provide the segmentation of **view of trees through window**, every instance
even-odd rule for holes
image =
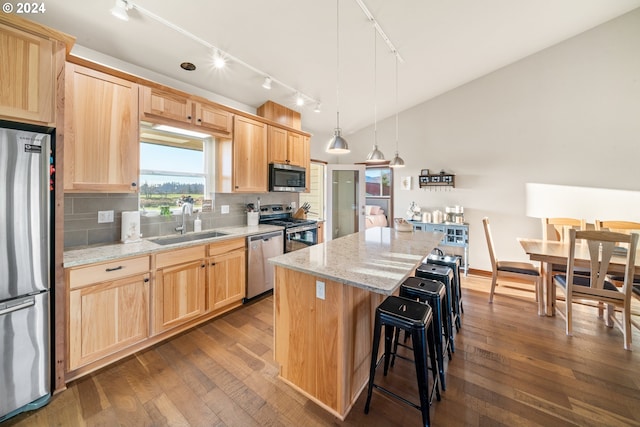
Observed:
[[[140,187],[139,198],[141,210],[165,213],[178,209],[185,202],[193,203],[195,209],[201,209],[205,191],[204,150],[186,149],[182,148],[142,142],[140,156]]]

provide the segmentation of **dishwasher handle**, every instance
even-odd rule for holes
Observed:
[[[259,240],[266,241],[268,241],[273,238],[281,237],[282,235],[282,231],[277,231],[273,232],[266,233],[250,236],[248,237],[249,241],[249,243]]]

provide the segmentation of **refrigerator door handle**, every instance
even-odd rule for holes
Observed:
[[[31,299],[26,300],[19,304],[3,309],[0,310],[0,315],[3,315],[11,313],[35,305],[35,299],[33,298],[29,298]]]

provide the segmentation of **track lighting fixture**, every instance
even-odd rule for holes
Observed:
[[[300,93],[297,93],[296,96],[296,105],[298,106],[302,106],[305,104],[305,100],[304,99]]]
[[[318,104],[317,102],[314,108],[314,112],[316,113],[320,113],[321,111],[321,105],[318,101]]]
[[[211,61],[216,69],[224,68],[227,62],[231,62],[241,65],[247,69],[265,78],[262,86],[266,89],[271,89],[272,82],[289,90],[297,95],[297,105],[301,106],[309,102],[310,104],[315,103],[319,106],[319,101],[304,94],[295,88],[281,81],[234,56],[221,50],[207,41],[195,35],[164,18],[145,8],[137,4],[132,0],[115,0],[115,6],[109,10],[116,17],[123,20],[130,20],[127,11],[134,9],[141,15],[145,16],[186,37],[207,48],[212,52],[212,56]],[[185,63],[183,68],[187,70],[192,70],[196,67]]]
[[[111,14],[119,19],[125,21],[129,21],[128,11],[133,7],[125,0],[116,0],[114,7],[110,9]]]

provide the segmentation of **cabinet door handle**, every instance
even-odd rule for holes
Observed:
[[[203,121],[201,120],[203,119],[199,118],[197,120],[199,123]]]
[[[149,282],[150,279],[149,278],[145,278],[144,281],[145,283]]]
[[[110,268],[106,268],[105,271],[107,272],[111,272],[123,269],[125,267],[121,266],[117,266],[119,267]]]
[[[192,118],[192,116],[190,115],[186,117],[188,118],[186,119],[191,120]]]
[[[214,262],[213,262],[209,265],[214,266],[217,264]]]
[[[202,263],[201,268],[203,268],[207,265],[205,264],[203,264]]]
[[[132,187],[136,187],[137,185],[137,183],[136,182],[132,182],[131,185]]]

